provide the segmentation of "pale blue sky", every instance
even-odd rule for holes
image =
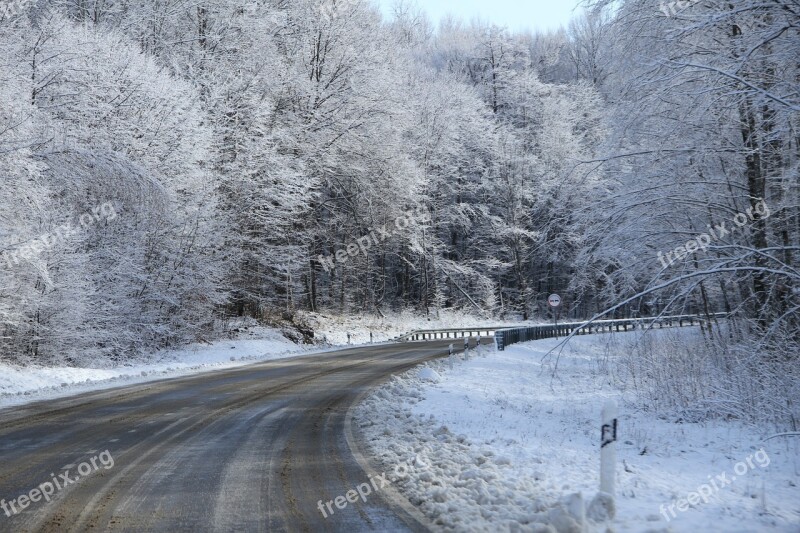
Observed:
[[[445,14],[451,13],[468,22],[476,16],[493,23],[505,26],[512,30],[521,30],[525,29],[536,30],[556,29],[562,25],[566,27],[570,19],[576,11],[572,11],[580,0],[417,0],[418,4],[427,11],[435,26]],[[381,5],[385,13],[390,13],[389,9],[395,0],[375,0]]]

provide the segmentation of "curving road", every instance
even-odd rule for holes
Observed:
[[[374,473],[355,447],[346,412],[358,397],[393,374],[445,354],[448,341],[353,348],[324,354],[268,362],[235,369],[115,389],[0,411],[0,499],[10,515],[0,509],[0,531],[192,531],[309,531],[426,531],[424,519],[390,489],[376,491],[342,509],[332,506],[334,513],[324,517],[317,502],[330,501],[375,478]]]

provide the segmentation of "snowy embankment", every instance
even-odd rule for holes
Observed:
[[[456,363],[453,370],[443,360],[394,378],[355,408],[354,417],[370,452],[391,473],[395,465],[408,465],[410,474],[399,477],[390,473],[397,488],[445,531],[627,531],[724,532],[800,531],[800,441],[784,438],[765,440],[770,433],[735,422],[687,423],[645,412],[632,396],[622,393],[615,380],[615,361],[638,333],[574,338],[561,355],[557,378],[552,378],[552,357],[543,365],[543,357],[559,341],[547,340],[512,346],[502,353],[484,346],[481,356]],[[595,515],[589,507],[599,488],[600,408],[609,397],[617,400],[621,407],[618,449],[616,518],[609,522],[587,518]]]
[[[260,361],[277,359],[307,353],[307,349],[290,341],[277,330],[263,327],[244,328],[238,338],[221,340],[208,344],[199,344],[180,349],[161,352],[146,359],[118,366],[68,367],[22,366],[0,363],[0,408],[40,400],[56,398],[91,391],[220,369],[225,369]]]
[[[369,343],[371,332],[374,342],[384,342],[415,330],[446,329],[468,327],[482,327],[504,325],[510,327],[518,325],[534,325],[540,322],[504,322],[467,315],[460,311],[439,310],[433,317],[424,317],[408,312],[390,315],[385,317],[364,315],[355,317],[326,315],[313,313],[303,313],[307,320],[313,326],[320,341],[334,345],[343,345],[348,343],[347,334],[350,333],[352,344]]]

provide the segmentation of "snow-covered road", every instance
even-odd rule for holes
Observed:
[[[86,394],[74,397],[0,410],[0,503],[9,509],[8,514],[0,513],[0,531],[365,531],[417,531],[425,528],[401,507],[394,505],[387,492],[376,490],[362,501],[352,501],[351,490],[371,481],[351,449],[346,429],[348,410],[360,395],[393,373],[399,373],[446,352],[446,342],[356,347],[331,353],[267,362],[240,368]],[[57,474],[74,480],[80,474],[80,483],[63,483],[45,503],[38,488]],[[100,453],[114,458],[110,467],[84,473],[81,467]],[[335,505],[322,514],[320,503]]]

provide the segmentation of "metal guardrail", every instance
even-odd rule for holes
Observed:
[[[563,323],[558,325],[548,324],[524,327],[511,328],[504,326],[422,330],[417,330],[398,337],[394,341],[405,342],[482,337],[494,336],[498,349],[502,351],[507,346],[515,343],[570,335],[576,331],[579,335],[639,329],[643,329],[647,326],[660,328],[677,326],[681,327],[698,325],[709,317],[713,319],[727,318],[727,313],[716,313],[709,315],[682,315],[629,319],[600,320],[588,323],[584,322]]]
[[[507,329],[507,326],[499,326],[497,327],[479,327],[446,329],[424,330],[416,330],[393,339],[400,342],[423,341],[430,340],[469,338],[476,336],[487,337],[494,335],[497,330]]]
[[[618,332],[656,327],[660,328],[677,326],[678,327],[700,325],[709,318],[716,319],[727,318],[727,313],[717,313],[709,315],[681,315],[646,318],[595,321],[593,322],[567,323],[555,325],[544,325],[521,328],[511,328],[495,331],[495,339],[498,350],[503,351],[505,347],[516,343],[572,335],[570,334],[584,335],[597,333]]]

